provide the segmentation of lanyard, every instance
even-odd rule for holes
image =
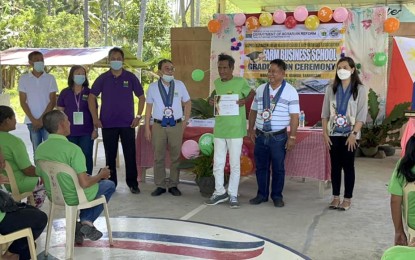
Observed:
[[[80,102],[82,94],[82,88],[80,92],[79,91],[79,95],[78,99],[77,99],[75,91],[74,92],[75,104],[76,102],[77,108],[77,112],[81,111],[80,110]]]
[[[342,115],[346,115],[347,110],[347,106],[350,98],[352,94],[350,83],[349,85],[345,91],[344,91],[342,86],[339,84],[337,93],[336,94],[337,114]]]
[[[159,91],[163,102],[166,108],[167,107],[171,107],[173,102],[174,93],[175,87],[174,81],[173,79],[170,83],[169,93],[167,93],[161,81],[161,79],[159,79],[158,84]]]
[[[264,89],[263,96],[263,110],[270,109],[270,97],[269,99],[270,94],[269,87],[269,83],[267,83]],[[287,81],[283,80],[280,88],[275,96],[274,95],[273,102],[271,103],[275,104],[273,108],[272,109],[271,114],[273,113],[277,104],[279,100],[283,90],[286,84],[286,82]]]

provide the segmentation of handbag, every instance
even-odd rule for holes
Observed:
[[[26,203],[17,202],[6,192],[2,190],[0,190],[0,211],[6,213],[10,212],[14,212],[21,208],[25,208],[26,207]]]

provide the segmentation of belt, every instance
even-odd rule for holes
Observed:
[[[156,123],[161,124],[162,122],[162,120],[154,119],[154,123]],[[182,121],[183,120],[181,118],[174,121],[177,123],[183,122]]]
[[[288,133],[287,132],[287,128],[285,128],[279,131],[273,132],[264,132],[258,129],[256,129],[256,134],[257,136],[261,135],[268,136],[274,136],[284,134]]]

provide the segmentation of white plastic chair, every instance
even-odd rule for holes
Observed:
[[[14,200],[20,202],[22,199],[27,198],[28,204],[34,206],[35,204],[33,193],[31,192],[20,193],[18,188],[14,174],[12,169],[9,163],[6,160],[6,165],[5,170],[9,180],[9,184],[11,189],[11,195]]]
[[[75,228],[79,210],[84,209],[91,208],[100,204],[103,204],[107,227],[108,236],[110,245],[113,245],[112,233],[109,218],[108,208],[105,196],[101,196],[101,197],[92,201],[88,201],[83,190],[80,186],[77,174],[70,166],[62,163],[43,160],[38,160],[37,165],[45,172],[48,177],[51,188],[51,200],[48,223],[45,250],[45,256],[48,256],[48,251],[51,233],[52,224],[54,213],[56,206],[65,206],[66,222],[66,235],[65,258],[68,259],[73,259],[74,249]],[[59,174],[68,174],[72,179],[77,192],[79,203],[78,205],[71,206],[66,204],[63,195],[62,191],[57,178]]]
[[[408,233],[408,241],[411,241],[414,237],[415,239],[415,230],[411,228],[408,224],[408,214],[409,216],[408,207],[408,197],[409,193],[414,192],[415,192],[415,182],[411,182],[406,184],[403,190],[404,194],[403,195],[403,210],[404,214],[403,214]]]
[[[97,137],[99,138],[95,139],[95,145],[94,154],[94,158],[93,162],[94,166],[96,166],[97,160],[97,155],[98,151],[99,143],[103,142],[103,141],[102,137]],[[116,167],[118,168],[120,167],[119,154],[119,148],[118,146],[117,152],[116,163]],[[119,142],[120,144],[120,139]]]
[[[1,249],[0,259],[2,259],[2,255],[8,248],[11,243],[12,242],[18,239],[26,237],[28,241],[29,249],[31,257],[32,260],[37,260],[36,250],[34,240],[33,234],[31,228],[25,228],[6,235],[0,235],[0,239]]]

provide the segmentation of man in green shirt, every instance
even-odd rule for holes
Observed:
[[[79,184],[83,189],[89,202],[104,195],[108,202],[115,190],[115,186],[114,182],[107,180],[110,176],[110,171],[106,168],[101,169],[96,175],[91,176],[86,173],[86,159],[80,147],[68,141],[66,137],[70,134],[70,123],[67,116],[62,111],[54,110],[47,113],[43,116],[43,125],[50,134],[48,139],[39,146],[35,153],[35,161],[42,160],[54,161],[66,164],[72,167],[78,175]],[[77,223],[75,238],[75,243],[82,243],[84,236],[89,239],[95,241],[102,237],[102,233],[95,228],[93,223],[99,216],[103,210],[103,206],[99,205],[92,208],[80,210],[80,223]],[[63,193],[65,200],[68,205],[77,205],[79,202],[73,181],[69,176],[59,175],[58,181]],[[44,172],[38,167],[37,173],[41,176],[44,181],[47,192],[50,194],[50,184],[48,179]]]
[[[235,60],[231,56],[224,54],[220,54],[218,58],[218,71],[221,78],[214,80],[216,95],[223,95],[238,94],[238,99],[235,103],[239,105],[239,111],[238,115],[218,115],[215,117],[214,138],[214,162],[213,171],[215,178],[215,191],[210,199],[204,203],[208,205],[215,205],[229,200],[231,208],[238,208],[239,204],[237,196],[240,177],[240,159],[243,141],[243,137],[247,135],[247,127],[245,106],[245,102],[254,96],[255,92],[250,88],[248,83],[244,78],[233,76]],[[226,155],[229,150],[229,159],[231,171],[228,188],[227,192],[224,187],[224,169],[226,161]],[[211,105],[214,102],[210,100]]]

